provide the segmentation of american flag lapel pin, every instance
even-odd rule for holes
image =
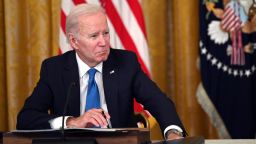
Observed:
[[[111,70],[110,73],[110,75],[116,72],[113,70]]]

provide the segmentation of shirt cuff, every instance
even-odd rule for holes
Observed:
[[[63,116],[59,117],[49,120],[50,125],[52,129],[60,129],[62,126],[62,121],[63,117],[61,117]],[[67,128],[66,123],[67,119],[71,116],[65,116],[64,121],[64,128]]]
[[[174,129],[182,133],[183,133],[183,131],[179,126],[175,125],[171,125],[167,127],[166,127],[164,131],[164,136],[166,136],[166,135],[169,130]],[[166,137],[165,138],[166,140]]]

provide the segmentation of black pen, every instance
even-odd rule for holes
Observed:
[[[106,119],[108,124],[107,127],[107,128],[111,128],[111,126],[109,120],[107,119],[105,114],[103,110],[102,109],[102,114],[105,119]]]

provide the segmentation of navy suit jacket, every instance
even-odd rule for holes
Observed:
[[[136,56],[134,53],[128,51],[122,50],[111,49],[108,59],[103,64],[103,80],[104,90],[108,111],[111,117],[112,128],[129,127],[136,127],[136,123],[133,119],[134,114],[133,103],[134,97],[140,103],[144,105],[144,108],[150,112],[157,120],[162,130],[163,130],[170,125],[177,125],[183,128],[172,101],[163,93],[161,91],[154,82],[149,79],[141,69]],[[68,89],[71,83],[77,84],[72,88],[66,115],[78,117],[80,114],[80,91],[78,66],[75,55],[75,51],[70,51],[62,55],[53,57],[45,60],[42,64],[39,81],[31,96],[27,98],[24,105],[17,118],[17,129],[46,129],[50,128],[49,120],[57,117],[62,116]],[[110,72],[114,70],[114,73]]]

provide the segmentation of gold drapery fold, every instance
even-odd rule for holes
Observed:
[[[197,62],[198,57],[199,41],[199,1],[176,0],[172,0],[169,4],[170,8],[170,30],[170,59],[171,59],[170,63],[171,67],[170,71],[171,79],[170,78],[171,86],[171,93],[176,104],[177,110],[184,124],[188,131],[191,136],[200,135],[204,136],[207,138],[217,138],[216,131],[210,123],[209,119],[198,103],[196,97],[196,92],[198,85],[200,81],[200,77]]]
[[[5,69],[7,73],[0,74],[6,77],[0,82],[5,88],[6,92],[1,95],[1,99],[5,100],[7,105],[5,109],[6,114],[0,119],[3,130],[15,129],[16,125],[16,119],[18,111],[20,110],[24,102],[24,99],[30,95],[38,79],[38,77],[42,60],[55,54],[58,46],[57,41],[58,25],[56,25],[58,22],[60,1],[30,0],[25,1],[15,0],[4,0],[6,1],[1,1],[3,10],[2,11],[4,16],[3,21],[3,36],[1,35],[5,39],[2,50],[4,57],[0,57],[2,61],[4,61],[3,69]]]
[[[167,70],[168,72],[167,65],[167,54],[168,56],[167,49],[167,39],[168,33],[166,32],[167,30],[167,9],[166,0],[155,0],[147,1],[149,0],[144,0],[142,5],[143,7],[146,26],[147,30],[147,34],[149,49],[152,76],[151,77],[158,85],[163,91],[167,93],[168,89],[168,82],[167,84],[168,79]],[[163,139],[160,128],[158,124],[155,119],[149,119],[150,121],[151,134],[150,138],[154,140],[159,139]]]
[[[7,116],[7,109],[6,92],[6,71],[5,64],[6,66],[5,55],[5,37],[3,31],[4,33],[4,5],[3,1],[0,1],[0,130],[7,130],[7,126],[8,122],[6,118]]]

